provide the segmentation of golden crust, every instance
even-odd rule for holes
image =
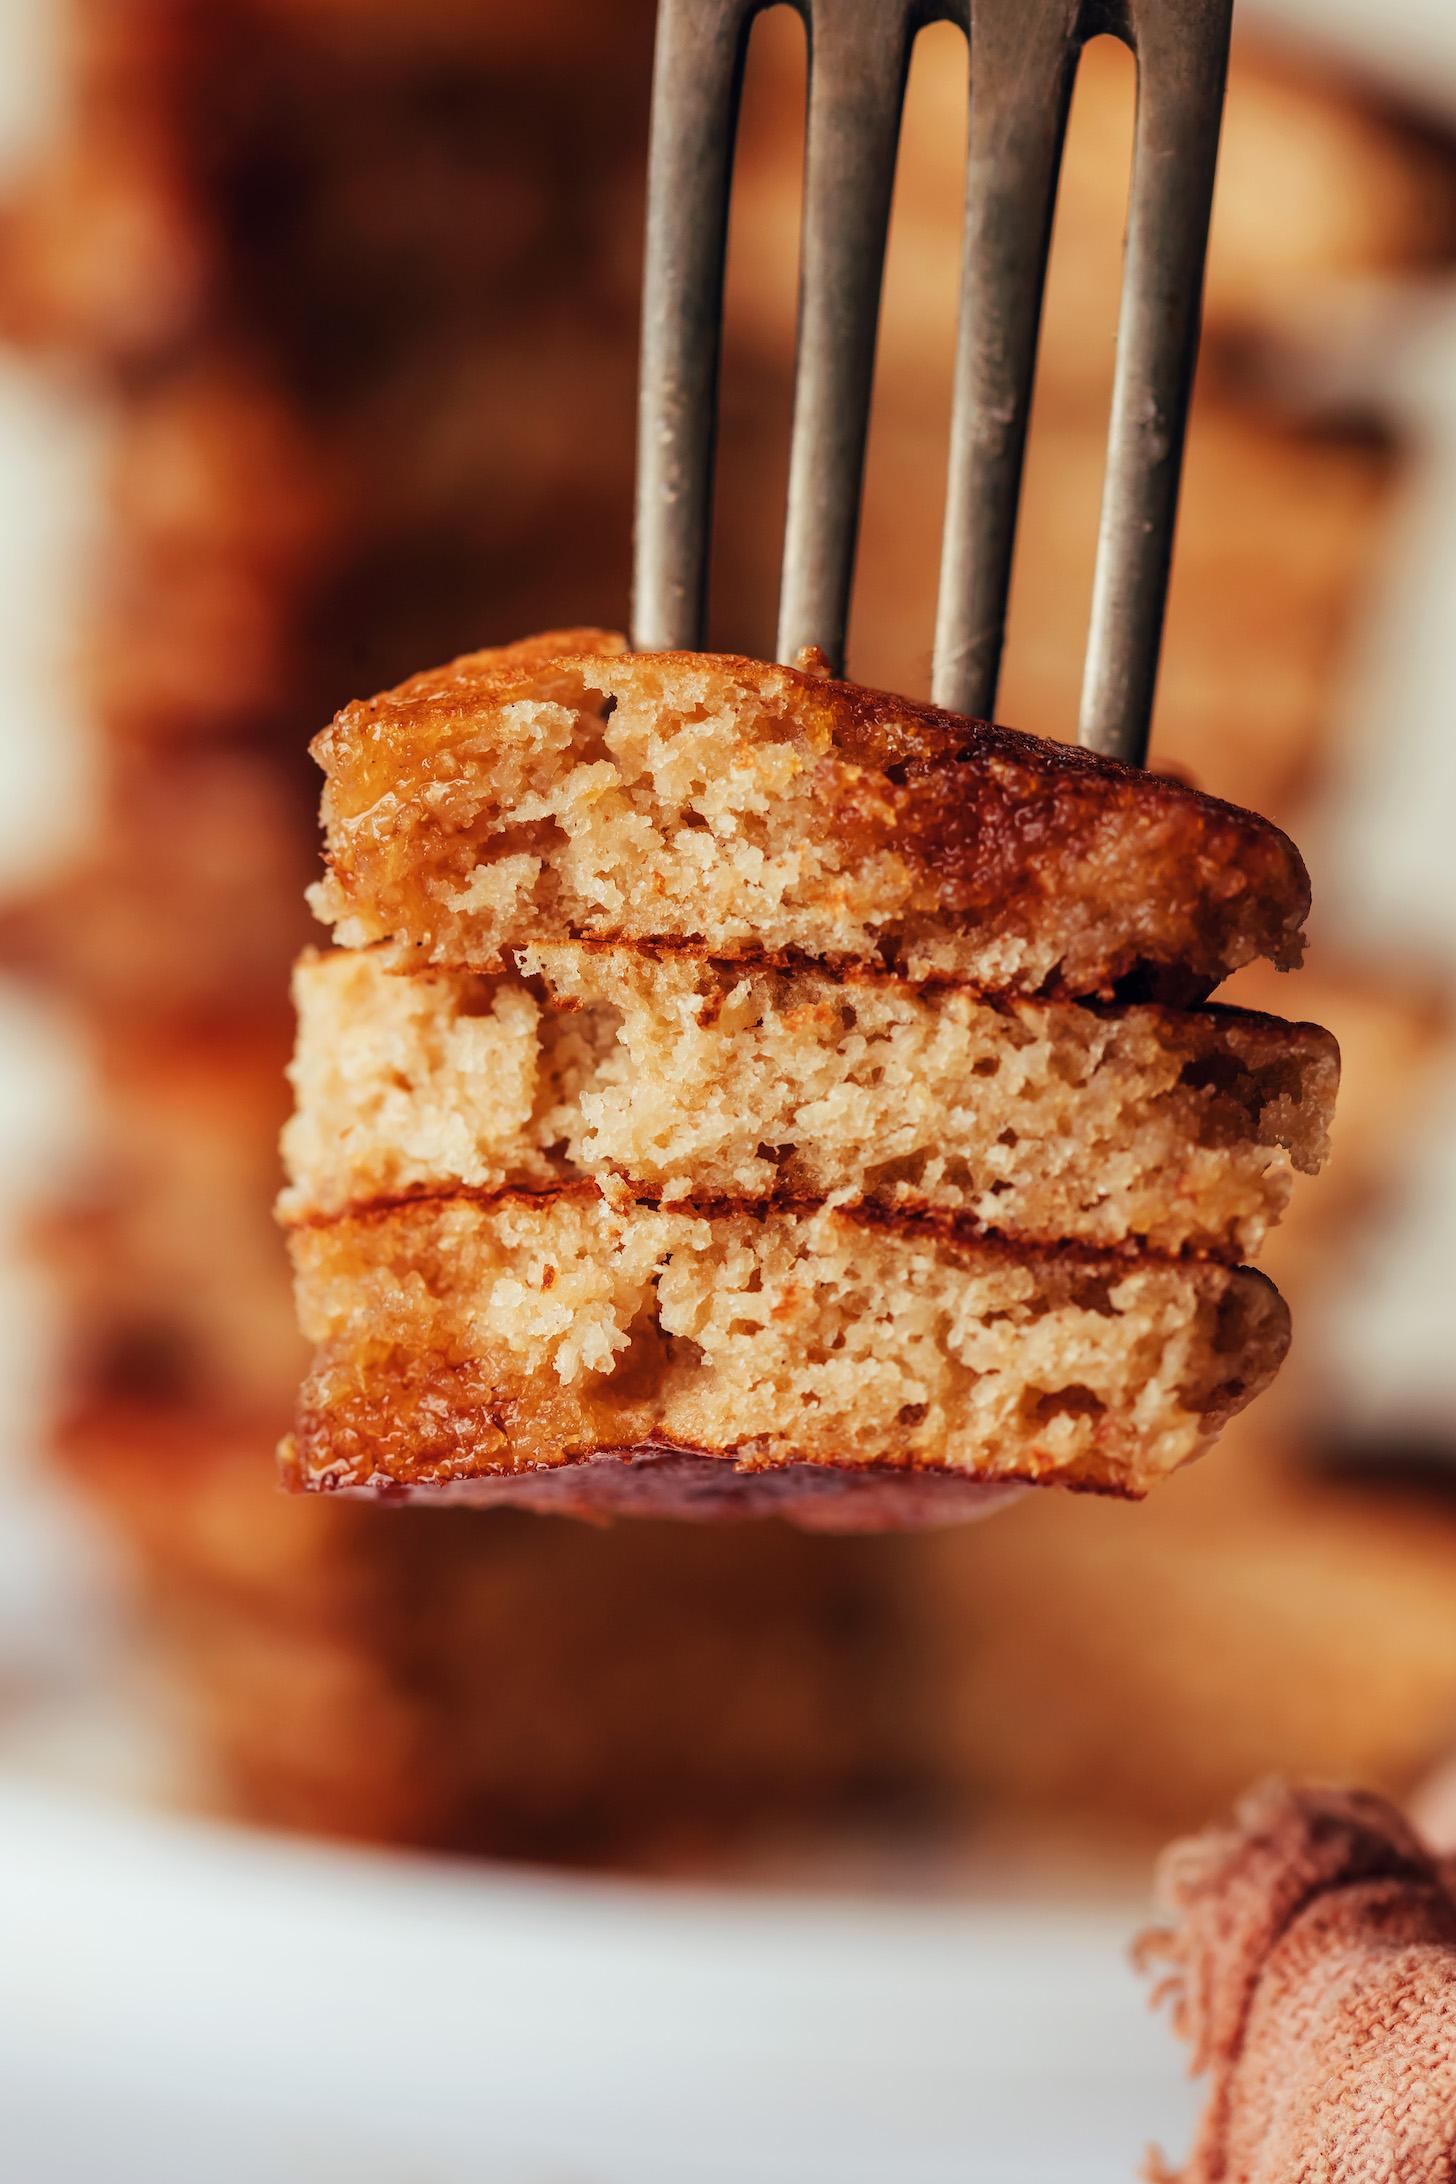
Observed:
[[[315,904],[350,943],[392,938],[425,959],[493,968],[504,946],[577,937],[686,943],[726,955],[886,960],[914,975],[953,975],[1020,990],[1082,996],[1132,985],[1174,999],[1207,990],[1238,965],[1264,955],[1283,967],[1299,961],[1309,882],[1295,847],[1268,822],[1181,785],[1072,748],[796,669],[723,655],[628,655],[620,638],[578,629],[468,656],[342,711],[311,747],[327,776],[323,805],[330,871]],[[563,843],[592,869],[574,877]],[[518,855],[524,816],[534,837]]]
[[[290,1484],[326,1488],[446,1487],[487,1478],[525,1481],[527,1501],[540,1496],[534,1473],[607,1455],[636,1459],[683,1453],[720,1462],[746,1477],[809,1466],[1014,1483],[1062,1483],[1136,1495],[1198,1451],[1274,1372],[1287,1344],[1287,1313],[1273,1288],[1249,1270],[966,1238],[935,1224],[858,1212],[698,1211],[607,1204],[589,1187],[546,1195],[508,1194],[487,1204],[456,1196],[355,1213],[292,1232],[301,1321],[318,1348],[284,1464]],[[610,1468],[581,1483],[614,1491]]]

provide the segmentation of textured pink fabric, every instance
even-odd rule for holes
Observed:
[[[1173,1847],[1162,1863],[1159,1893],[1176,1923],[1142,1937],[1138,1960],[1165,1973],[1153,1998],[1173,2001],[1175,2027],[1191,2046],[1193,2069],[1209,2073],[1209,2099],[1188,2164],[1172,2171],[1154,2157],[1146,2174],[1160,2184],[1451,2184],[1456,2177],[1456,1905],[1451,1876],[1394,1808],[1368,1793],[1267,1788],[1246,1799],[1232,1826]]]

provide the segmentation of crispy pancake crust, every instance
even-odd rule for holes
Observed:
[[[796,669],[726,655],[630,654],[608,633],[572,629],[468,656],[342,711],[311,747],[328,777],[323,802],[330,873],[315,903],[352,944],[391,937],[423,959],[494,969],[505,946],[573,937],[651,940],[768,959],[877,957],[917,975],[948,975],[1071,997],[1132,989],[1175,1000],[1206,992],[1236,966],[1261,956],[1287,967],[1299,961],[1309,880],[1295,847],[1269,822],[1179,784],[1083,751],[825,677],[807,660]],[[551,836],[585,855],[576,879]],[[572,735],[561,743],[561,707],[578,714]],[[710,716],[715,745],[698,748]],[[550,886],[530,877],[540,858]]]
[[[292,1231],[301,1318],[317,1349],[283,1467],[290,1485],[328,1490],[471,1486],[534,1503],[548,1491],[539,1473],[605,1457],[653,1463],[667,1454],[719,1464],[729,1500],[762,1507],[886,1481],[924,1483],[931,1521],[939,1482],[1063,1483],[1136,1496],[1202,1448],[1275,1371],[1288,1341],[1287,1313],[1272,1286],[1248,1269],[966,1238],[942,1224],[844,1209],[807,1214],[727,1207],[716,1213],[608,1204],[590,1185],[548,1194],[506,1193],[484,1202],[460,1195],[361,1210]],[[617,1466],[581,1474],[582,1501],[668,1498],[719,1515],[698,1465],[627,1482]],[[832,1490],[810,1480],[755,1490],[756,1476],[821,1470],[841,1477]]]
[[[720,1523],[770,1517],[786,1518],[803,1530],[836,1533],[924,1530],[985,1515],[1020,1497],[1024,1483],[982,1480],[924,1467],[819,1460],[755,1469],[738,1464],[733,1449],[703,1450],[657,1441],[579,1452],[564,1462],[416,1487],[395,1482],[376,1490],[376,1498],[406,1500],[418,1494],[432,1505],[511,1506],[593,1521],[633,1515],[682,1522]],[[290,1437],[279,1451],[283,1484],[299,1494],[332,1493],[337,1485],[332,1477],[309,1475],[296,1442]]]

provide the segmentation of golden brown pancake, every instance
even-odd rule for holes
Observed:
[[[495,977],[439,969],[401,977],[379,951],[307,954],[294,975],[300,1034],[291,1073],[298,1103],[283,1145],[291,1180],[282,1208],[293,1220],[380,1198],[618,1178],[662,1201],[866,1202],[888,1210],[950,1214],[1005,1235],[1116,1246],[1132,1238],[1162,1249],[1251,1257],[1286,1204],[1295,1170],[1314,1171],[1322,1158],[1339,1066],[1334,1041],[1318,1029],[1228,1010],[1102,1009],[913,986],[894,978],[720,964],[691,955],[564,943],[516,951],[516,968]]]
[[[350,946],[389,939],[412,961],[494,969],[504,948],[573,937],[688,945],[715,955],[888,963],[915,977],[950,975],[1003,991],[1104,995],[1133,979],[1183,996],[1264,955],[1286,968],[1299,960],[1309,882],[1295,847],[1265,820],[1117,762],[807,672],[728,656],[626,653],[614,637],[576,630],[468,656],[340,713],[312,746],[327,777],[323,800],[328,876],[313,893],[316,911]]]
[[[457,1487],[534,1500],[542,1471],[561,1470],[570,1496],[612,1493],[613,1462],[587,1469],[590,1459],[711,1458],[721,1502],[781,1506],[787,1486],[820,1498],[827,1483],[909,1481],[908,1515],[934,1521],[937,1487],[1055,1483],[1136,1496],[1197,1452],[1274,1373],[1288,1341],[1287,1313],[1262,1276],[1213,1263],[1010,1245],[925,1222],[846,1209],[701,1211],[610,1202],[589,1185],[571,1191],[480,1199],[459,1195],[355,1212],[295,1228],[291,1235],[302,1330],[317,1345],[284,1475],[302,1488]]]

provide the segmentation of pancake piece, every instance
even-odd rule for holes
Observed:
[[[298,1226],[291,1236],[303,1332],[318,1346],[283,1469],[293,1485],[317,1488],[470,1487],[508,1499],[539,1496],[542,1471],[563,1470],[566,1498],[619,1497],[622,1466],[590,1458],[705,1459],[710,1491],[698,1502],[699,1465],[680,1496],[685,1514],[723,1514],[724,1500],[781,1507],[786,1487],[821,1505],[855,1485],[905,1484],[914,1518],[956,1513],[935,1485],[1058,1483],[1136,1496],[1197,1451],[1272,1375],[1287,1345],[1287,1316],[1277,1291],[1249,1270],[958,1238],[937,1225],[826,1208],[810,1214],[614,1205],[587,1185],[570,1192],[482,1201],[458,1195]],[[650,1491],[653,1509],[672,1502],[672,1481]]]
[[[327,777],[323,805],[329,873],[313,892],[314,909],[347,946],[391,940],[409,961],[494,971],[508,948],[572,937],[688,945],[717,956],[877,963],[916,978],[947,976],[1014,992],[1189,999],[1251,959],[1297,963],[1309,883],[1294,845],[1269,823],[1177,784],[1086,753],[826,678],[808,655],[797,670],[723,655],[626,653],[620,638],[579,629],[468,656],[340,713],[312,746]]]
[[[1339,1057],[1327,1032],[1232,1010],[1111,1009],[983,996],[968,988],[917,988],[887,976],[848,978],[569,943],[517,951],[515,970],[495,977],[438,969],[403,978],[378,951],[306,955],[294,976],[300,1038],[291,1074],[299,1106],[284,1135],[287,1218],[343,1211],[352,1203],[461,1189],[548,1188],[584,1178],[621,1179],[657,1200],[863,1201],[890,1210],[947,1213],[1011,1236],[1252,1256],[1286,1203],[1295,1169],[1312,1173],[1323,1159]]]
[[[303,960],[286,1198],[303,1332],[317,1348],[283,1466],[290,1484],[711,1517],[779,1510],[823,1527],[938,1522],[1037,1482],[1136,1496],[1199,1451],[1277,1369],[1289,1332],[1278,1292],[1239,1264],[1283,1208],[1294,1169],[1320,1163],[1339,1062],[1316,1029],[1186,1004],[1245,960],[1297,961],[1308,888],[1297,853],[1273,827],[1179,786],[1073,751],[797,670],[713,655],[630,655],[618,639],[580,630],[470,657],[342,714],[318,741],[330,872],[312,899],[353,952]]]

